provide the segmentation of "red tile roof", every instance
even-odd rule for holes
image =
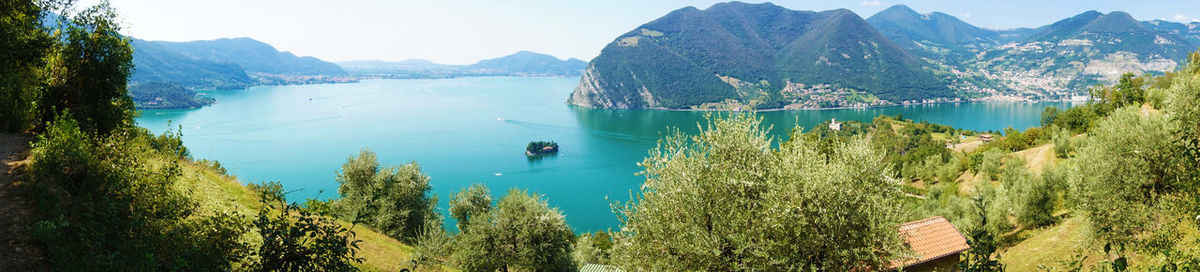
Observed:
[[[907,267],[963,252],[970,249],[965,237],[951,224],[943,217],[938,216],[902,224],[897,228],[907,244],[914,252],[916,256],[904,258],[893,262],[893,268],[901,266]]]

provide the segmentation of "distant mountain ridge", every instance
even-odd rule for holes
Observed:
[[[919,42],[928,42],[939,45],[952,47],[967,46],[979,43],[994,43],[1002,39],[1000,31],[980,28],[960,20],[956,17],[940,12],[932,12],[928,14],[921,14],[904,5],[895,5],[876,14],[865,20],[887,37],[901,46],[910,49],[916,48]]]
[[[952,97],[952,93],[943,78],[930,71],[927,64],[883,36],[858,15],[844,9],[819,12],[790,10],[770,3],[758,4],[731,2],[714,5],[704,10],[689,7],[676,10],[620,36],[602,50],[600,55],[591,61],[568,102],[578,106],[604,108],[702,108],[710,107],[793,108],[889,104]]]
[[[344,76],[348,74],[338,65],[312,57],[299,57],[289,52],[279,50],[268,44],[249,38],[221,38],[223,39],[182,42],[153,42],[162,46],[196,59],[220,62],[234,63],[240,65],[247,71],[253,73],[259,73],[289,75],[309,75]]]
[[[312,57],[298,57],[291,53],[278,51],[271,45],[248,38],[237,38],[202,41],[180,42],[152,41],[132,39],[134,71],[130,78],[131,95],[139,98],[138,105],[144,108],[196,107],[207,104],[194,102],[201,100],[182,99],[189,94],[196,95],[191,91],[184,92],[179,89],[235,89],[258,85],[325,83],[354,81],[340,66]],[[153,98],[147,95],[160,95]]]
[[[397,62],[366,60],[340,62],[336,64],[355,75],[383,76],[391,76],[421,78],[433,78],[463,76],[580,76],[587,62],[573,58],[563,60],[550,55],[528,51],[520,51],[513,54],[497,58],[482,60],[472,65],[456,65],[440,64],[422,59],[411,59]]]
[[[1126,12],[1116,11],[1107,14],[1096,11],[1088,11],[1035,29],[991,30],[972,26],[948,15],[936,16],[937,12],[921,15],[905,6],[896,5],[873,16],[867,20],[886,35],[945,71],[955,75],[956,88],[964,97],[978,99],[997,97],[1001,99],[1062,99],[1085,93],[1089,85],[1113,83],[1124,72],[1143,73],[1159,73],[1175,69],[1186,56],[1200,45],[1200,23],[1178,23],[1159,20],[1139,22]],[[956,36],[976,42],[963,43]],[[939,25],[934,17],[944,17]],[[948,24],[954,27],[937,27]]]

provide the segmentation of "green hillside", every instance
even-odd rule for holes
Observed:
[[[771,4],[751,4],[732,2],[718,4],[704,10],[689,7],[677,10],[620,36],[604,48],[599,56],[593,59],[571,99],[574,105],[604,108],[690,108],[731,100],[757,108],[779,108],[805,100],[793,97],[819,92],[851,91],[868,93],[891,103],[916,100],[954,97],[944,79],[927,69],[927,64],[881,35],[854,13],[844,9],[819,12],[791,10]],[[825,83],[832,87],[815,87]]]

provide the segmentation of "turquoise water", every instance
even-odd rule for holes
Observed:
[[[431,178],[434,193],[441,199],[439,207],[444,212],[450,194],[473,183],[485,183],[497,197],[511,188],[522,188],[545,195],[552,206],[560,208],[577,232],[617,228],[619,223],[610,210],[610,201],[625,201],[641,184],[637,165],[669,126],[693,133],[706,113],[696,112],[644,110],[596,110],[571,107],[563,103],[579,79],[569,78],[536,78],[478,77],[470,78],[415,80],[371,80],[350,84],[253,87],[247,90],[207,91],[219,104],[200,109],[144,111],[137,122],[157,133],[174,126],[182,126],[184,140],[195,158],[216,159],[244,182],[281,181],[292,200],[336,197],[335,173],[349,156],[366,147],[376,152],[384,166],[416,161]],[[976,130],[1000,130],[1006,127],[1025,128],[1038,125],[1042,108],[1049,106],[1067,107],[1065,103],[965,103],[845,110],[765,112],[761,114],[778,137],[797,124],[808,127],[829,119],[870,121],[879,114],[895,115]],[[532,140],[553,140],[561,145],[560,155],[529,161],[523,153],[525,145]]]

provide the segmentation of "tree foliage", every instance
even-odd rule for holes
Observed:
[[[456,193],[451,196],[449,205],[452,218],[456,220],[458,229],[464,233],[469,232],[470,221],[478,217],[486,217],[487,213],[491,210],[492,200],[491,194],[486,187],[481,184],[473,184],[462,191]]]
[[[356,256],[361,240],[356,239],[356,234],[332,219],[315,214],[301,208],[296,204],[287,202],[282,191],[282,187],[277,181],[254,187],[259,192],[261,206],[253,225],[262,239],[261,245],[248,259],[248,264],[243,269],[251,271],[357,271],[356,264],[361,263],[363,259]]]
[[[533,271],[566,271],[576,269],[571,254],[575,237],[560,211],[555,208],[551,208],[541,196],[529,194],[522,190],[512,189],[483,217],[476,217],[469,221],[469,232],[463,232],[456,237],[457,245],[454,256],[461,270],[468,271],[524,270]]]
[[[1175,143],[1174,129],[1167,117],[1160,115],[1143,115],[1137,107],[1128,107],[1117,110],[1106,118],[1099,121],[1079,148],[1074,172],[1070,179],[1072,196],[1078,199],[1077,209],[1094,225],[1096,237],[1106,243],[1138,250],[1156,250],[1170,247],[1176,239],[1173,235],[1173,222],[1170,209],[1175,201],[1175,194],[1189,187],[1182,187],[1179,171],[1183,165],[1178,155],[1182,153]]]
[[[347,159],[337,177],[341,198],[334,203],[335,208],[344,218],[353,222],[361,222],[372,228],[397,239],[408,242],[414,241],[427,220],[434,217],[432,209],[437,199],[429,197],[429,177],[421,173],[418,165],[414,161],[404,165],[381,169],[375,153],[363,148],[358,155]]]
[[[143,131],[129,129],[117,131],[105,137],[98,137],[82,130],[77,122],[64,112],[34,144],[28,177],[37,190],[40,219],[33,228],[35,238],[47,246],[52,267],[57,270],[225,270],[249,250],[239,239],[248,225],[239,215],[220,213],[201,215],[196,203],[174,187],[182,173],[177,161],[169,158],[163,166],[144,163],[142,158],[158,156],[176,158],[177,151],[153,149],[147,142],[154,141]]]
[[[901,252],[902,247],[895,228],[901,219],[899,182],[881,156],[862,137],[848,142],[828,156],[820,154],[815,143],[796,134],[777,149],[771,148],[771,141],[760,126],[761,120],[749,115],[738,115],[731,118],[711,120],[699,135],[688,137],[677,133],[660,143],[642,163],[645,183],[632,202],[616,208],[624,226],[616,236],[615,263],[630,271],[688,271],[807,270],[811,269],[846,270],[888,266],[891,257]]]

